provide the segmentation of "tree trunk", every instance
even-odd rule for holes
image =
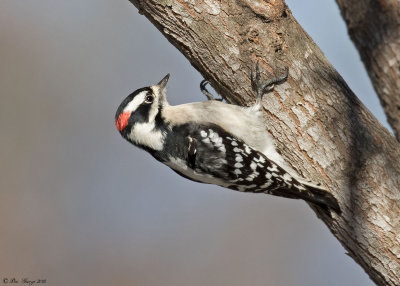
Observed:
[[[258,59],[262,68],[273,74],[281,75],[285,68],[289,66],[289,79],[283,84],[276,86],[274,93],[264,100],[265,115],[267,124],[266,128],[276,140],[278,148],[286,159],[303,177],[323,183],[339,201],[342,214],[333,213],[331,217],[317,209],[313,209],[353,257],[378,285],[400,285],[400,145],[395,139],[371,114],[359,101],[320,50],[295,20],[284,1],[240,0],[233,1],[219,0],[130,0],[189,60],[194,67],[209,81],[216,90],[230,102],[248,105],[256,99],[251,89],[250,71]]]
[[[376,91],[386,114],[390,125],[393,129],[398,141],[400,141],[400,2],[389,0],[360,0],[356,1],[348,0],[337,0],[341,12],[347,24],[349,34],[359,52]]]

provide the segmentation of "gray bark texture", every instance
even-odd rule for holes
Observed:
[[[251,88],[250,71],[258,60],[262,69],[279,76],[289,66],[289,77],[286,82],[275,87],[274,92],[265,98],[263,103],[265,112],[266,128],[276,140],[278,148],[287,161],[305,178],[323,183],[338,200],[343,213],[334,213],[330,216],[316,208],[314,210],[357,263],[361,265],[377,285],[400,285],[400,145],[395,139],[373,116],[354,95],[342,78],[327,60],[321,51],[296,21],[283,0],[145,0],[130,0],[195,67],[227,101],[237,104],[249,105],[255,101],[255,95]]]
[[[352,40],[357,48],[378,96],[386,114],[388,121],[392,128],[398,141],[400,141],[400,1],[386,0],[337,0],[338,5],[346,22],[349,34]]]

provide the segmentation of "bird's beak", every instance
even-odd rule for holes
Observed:
[[[170,76],[170,74],[168,74],[156,85],[161,89],[159,90],[164,90],[168,81],[168,80]]]

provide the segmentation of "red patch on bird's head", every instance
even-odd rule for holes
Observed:
[[[120,132],[128,125],[128,121],[131,114],[130,112],[122,112],[118,117],[115,122],[115,124],[119,132],[120,130]]]

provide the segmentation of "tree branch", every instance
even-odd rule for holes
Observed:
[[[210,82],[216,90],[230,102],[247,105],[255,101],[255,94],[251,91],[250,71],[257,59],[269,73],[282,74],[285,67],[289,67],[289,80],[276,87],[274,93],[264,101],[267,129],[275,138],[279,149],[296,170],[306,178],[324,183],[339,201],[342,212],[341,216],[335,213],[330,217],[316,209],[317,214],[353,257],[378,285],[400,285],[400,218],[400,145],[388,131],[375,119],[350,90],[342,78],[330,64],[316,45],[297,23],[284,1],[240,0],[233,1],[221,0],[130,0],[189,60],[194,67]]]
[[[342,15],[346,22],[349,34],[360,54],[375,89],[379,97],[390,124],[394,131],[397,140],[400,141],[400,53],[400,1],[378,0],[362,0],[358,1],[342,0],[337,0]]]

